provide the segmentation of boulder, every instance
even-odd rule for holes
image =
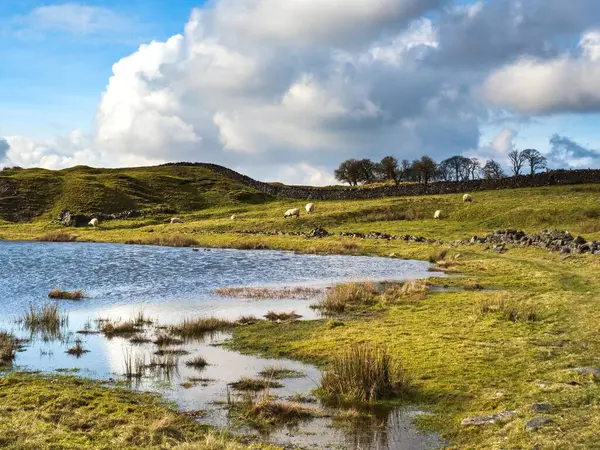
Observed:
[[[551,419],[543,417],[534,417],[527,422],[525,426],[525,430],[528,431],[534,431],[539,429],[551,423]]]

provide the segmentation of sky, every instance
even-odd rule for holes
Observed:
[[[343,159],[394,157],[411,160],[427,154],[439,161],[454,155],[493,159],[508,167],[507,155],[513,149],[536,148],[547,156],[550,168],[600,168],[600,10],[596,0],[185,0],[82,0],[78,2],[27,0],[0,0],[0,166],[63,168],[79,164],[107,167],[150,165],[173,161],[217,162],[261,180],[324,185],[333,183],[332,171]]]

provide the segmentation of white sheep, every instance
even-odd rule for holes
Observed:
[[[307,214],[310,214],[315,212],[315,207],[314,203],[308,203],[305,207]]]
[[[284,218],[293,217],[299,218],[300,216],[300,209],[296,208],[292,209],[290,209],[285,212],[284,217]]]
[[[99,220],[96,218],[92,218],[88,224],[89,226],[96,227],[99,225]]]
[[[174,224],[179,223],[177,224],[182,224],[184,223],[182,219],[180,218],[175,217],[170,219],[170,224]]]
[[[442,211],[440,210],[436,210],[434,214],[434,219],[441,219]]]
[[[232,220],[236,220],[236,218],[237,218],[235,214],[231,215],[230,219]]]
[[[464,194],[463,197],[463,202],[472,202],[473,200],[472,196],[469,194]]]

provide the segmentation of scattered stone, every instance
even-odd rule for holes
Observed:
[[[321,227],[318,226],[309,233],[308,233],[307,237],[310,238],[321,238],[330,236],[330,233],[326,230]]]
[[[582,367],[577,367],[579,368],[575,368],[571,369],[571,372],[573,372],[585,375],[589,375],[600,376],[600,369],[596,368]]]
[[[505,420],[516,414],[516,410],[507,410],[500,413],[494,414],[488,416],[484,416],[468,418],[462,420],[461,425],[466,426],[480,426],[492,424]]]
[[[554,405],[550,403],[536,403],[532,405],[532,411],[537,413],[542,412],[546,412],[551,410],[554,409]]]
[[[550,419],[543,417],[534,417],[527,422],[525,426],[525,430],[528,431],[534,431],[539,429],[551,423],[551,419]]]

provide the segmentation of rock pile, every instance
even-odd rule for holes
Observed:
[[[505,245],[509,244],[523,246],[533,246],[559,252],[562,254],[576,254],[587,253],[600,254],[600,242],[594,241],[588,242],[582,236],[573,237],[568,231],[554,230],[544,230],[536,234],[527,235],[524,231],[510,230],[497,230],[492,233],[482,237],[474,236],[459,242],[464,244],[467,243],[494,244],[493,250],[500,252],[505,251]]]

